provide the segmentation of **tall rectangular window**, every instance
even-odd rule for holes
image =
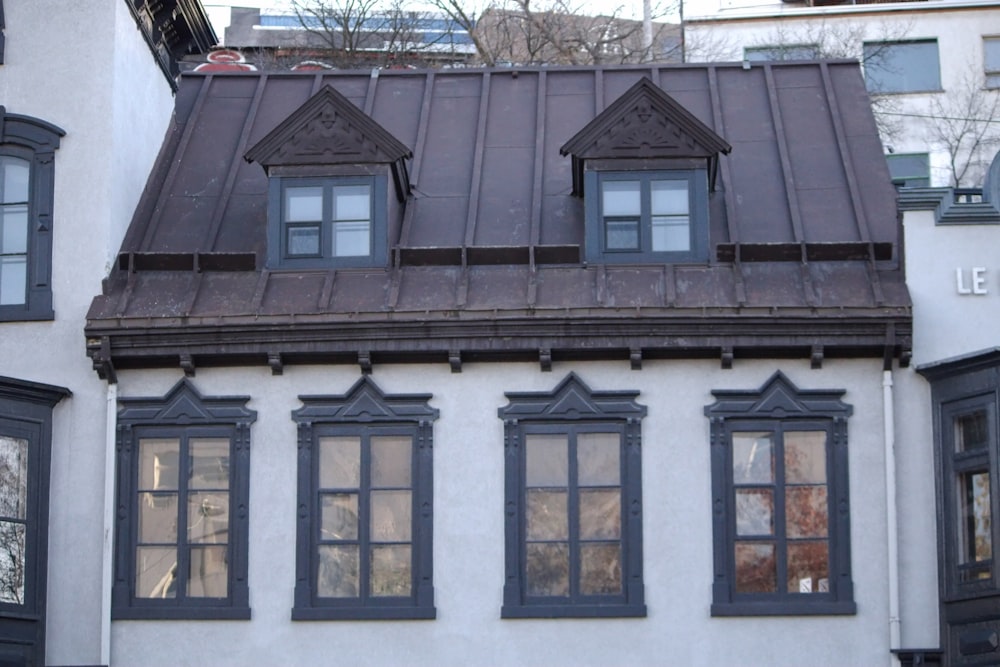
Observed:
[[[985,76],[985,87],[991,89],[1000,88],[1000,37],[997,36],[983,37],[984,74]]]
[[[864,71],[867,89],[873,93],[900,93],[941,91],[938,45],[937,40],[925,40],[866,42],[863,46]]]
[[[0,155],[0,305],[25,304],[27,296],[27,278],[29,225],[28,219],[30,163],[26,160],[8,155]]]

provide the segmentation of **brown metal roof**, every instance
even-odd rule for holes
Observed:
[[[895,197],[857,63],[838,62],[620,67],[184,75],[177,95],[175,118],[103,294],[95,298],[88,316],[88,348],[101,374],[126,366],[269,361],[275,369],[298,360],[370,360],[421,357],[448,359],[572,356],[583,353],[628,358],[704,354],[735,356],[793,350],[819,359],[828,354],[907,356],[911,309],[901,270]],[[571,157],[559,155],[562,146],[645,76],[733,149],[718,158],[718,181],[710,203],[710,261],[698,265],[585,265],[583,201],[574,195]],[[407,164],[412,192],[400,222],[390,228],[391,266],[373,269],[269,270],[266,266],[267,182],[263,167],[243,159],[247,152],[328,84],[413,152]]]

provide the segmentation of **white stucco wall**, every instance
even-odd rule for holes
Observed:
[[[103,503],[106,385],[98,379],[86,355],[83,331],[86,312],[120,243],[164,135],[173,105],[172,93],[123,1],[5,0],[6,26],[5,64],[0,65],[0,101],[9,113],[28,115],[53,123],[66,132],[55,155],[55,193],[53,219],[53,279],[54,322],[0,323],[0,375],[64,386],[74,393],[56,408],[53,429],[49,539],[47,660],[50,665],[98,664],[100,660],[101,557],[103,541]]]
[[[454,375],[446,364],[376,366],[372,377],[385,393],[430,392],[441,417],[434,423],[434,573],[437,619],[432,621],[358,622],[291,622],[295,572],[296,430],[289,413],[300,406],[298,394],[342,394],[361,377],[356,366],[286,367],[282,376],[272,376],[267,368],[200,369],[192,382],[203,395],[249,394],[258,418],[251,431],[249,583],[252,621],[118,621],[112,625],[112,664],[141,666],[176,665],[315,665],[326,659],[352,665],[678,665],[798,666],[807,664],[886,665],[889,657],[881,362],[837,360],[813,371],[805,361],[737,361],[733,370],[722,370],[718,361],[647,361],[640,372],[630,370],[626,362],[558,363],[546,374],[535,364],[464,364],[462,372]],[[714,401],[710,389],[757,389],[779,368],[801,388],[843,388],[855,414],[849,422],[852,557],[857,616],[717,618],[710,617],[712,557],[709,426],[702,409]],[[507,404],[504,391],[550,391],[572,370],[595,390],[639,390],[638,402],[649,407],[642,426],[644,572],[647,619],[500,620],[504,566],[503,429],[496,410]],[[120,396],[161,396],[182,377],[179,371],[129,372],[120,374]]]

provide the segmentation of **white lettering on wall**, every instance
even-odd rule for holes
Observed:
[[[984,267],[975,267],[967,271],[961,268],[956,268],[955,272],[956,276],[956,290],[959,295],[984,295],[988,294],[988,290],[986,286],[987,279],[986,274],[987,269]]]

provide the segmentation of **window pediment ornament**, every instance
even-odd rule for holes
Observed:
[[[706,158],[713,183],[719,153],[726,154],[731,152],[731,145],[647,78],[643,78],[605,109],[560,148],[560,155],[572,155],[573,163],[574,194],[581,195],[583,191],[583,166],[587,159],[645,159]]]

